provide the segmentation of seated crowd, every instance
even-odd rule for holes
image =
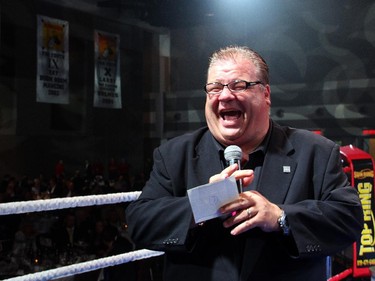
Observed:
[[[125,219],[125,209],[128,203],[124,202],[112,205],[92,206],[41,212],[0,216],[0,271],[3,278],[30,273],[122,253],[132,251],[134,246],[127,234],[127,227]],[[46,180],[42,175],[34,178],[24,177],[20,179],[10,175],[4,175],[1,182],[0,193],[0,204],[10,202],[77,196],[105,194],[119,192],[140,191],[146,179],[142,174],[135,176],[131,176],[128,169],[119,170],[118,166],[114,167],[114,160],[111,159],[104,177],[104,169],[95,169],[86,164],[84,173],[78,170],[70,177],[65,174],[62,160],[56,164],[55,174]],[[148,276],[155,264],[138,262],[116,266],[83,274],[81,278],[87,280],[119,280],[126,274],[128,280],[154,280],[158,270],[154,271],[152,276]],[[79,275],[73,280],[80,280]]]

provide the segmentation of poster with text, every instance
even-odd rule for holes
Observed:
[[[64,104],[69,104],[69,55],[68,22],[57,19],[50,18],[45,16],[37,15],[37,78],[36,88],[37,102]]]
[[[120,64],[120,56],[119,49],[120,39],[118,35],[108,33],[100,31],[94,31],[95,50],[94,93],[94,107],[111,108],[118,109],[122,107],[121,98]]]

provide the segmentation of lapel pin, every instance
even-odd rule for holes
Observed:
[[[286,173],[290,173],[291,171],[291,167],[289,166],[283,166],[283,172]]]

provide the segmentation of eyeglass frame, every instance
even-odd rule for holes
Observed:
[[[231,82],[226,84],[223,84],[219,82],[214,82],[208,83],[204,86],[204,90],[206,93],[207,94],[213,95],[217,95],[221,94],[224,89],[225,85],[228,88],[231,93],[238,93],[243,92],[248,89],[248,88],[259,84],[264,85],[262,81],[258,80],[249,82],[244,80],[235,80]],[[221,85],[223,86],[220,92],[214,93],[208,93],[206,87],[209,85],[213,85],[211,84],[216,84]],[[234,84],[239,82],[245,82],[246,86],[243,90],[238,90],[240,91],[233,90],[228,87],[230,84]]]

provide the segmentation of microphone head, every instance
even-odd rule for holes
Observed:
[[[224,151],[224,159],[225,157],[226,161],[237,160],[241,161],[242,157],[242,152],[241,148],[235,145],[229,145]]]

